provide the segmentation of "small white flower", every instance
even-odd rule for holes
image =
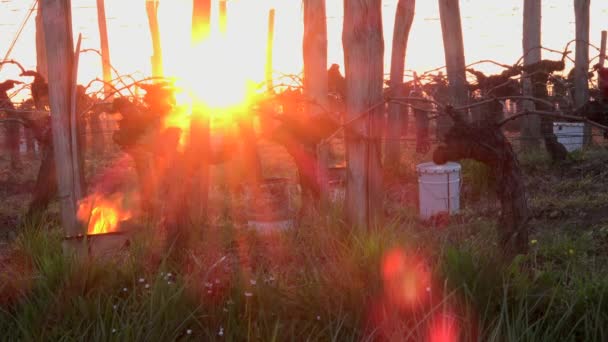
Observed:
[[[213,287],[213,284],[209,283],[210,282],[205,282],[204,286],[207,288],[209,288]]]
[[[112,333],[116,333],[117,330],[114,328],[112,329]]]
[[[127,287],[123,288],[123,292],[127,292],[129,290],[126,288]]]
[[[189,335],[193,334],[192,333],[192,330],[191,329],[187,329],[186,333]]]
[[[210,290],[208,290],[207,293],[210,294],[213,292]]]
[[[150,287],[150,285],[149,284],[145,284],[144,288],[145,286],[145,289],[149,289]]]
[[[219,336],[223,336],[224,335],[224,331],[223,327],[220,327],[218,334]]]
[[[145,281],[145,279],[143,278],[139,278],[138,282],[139,280],[139,283],[144,283]]]
[[[243,294],[247,297],[250,297],[254,295],[250,292],[246,292]]]
[[[171,277],[172,275],[172,274],[170,271],[168,274],[167,272],[167,277]]]
[[[316,318],[319,322],[321,319],[321,318],[318,314]]]
[[[167,281],[167,284],[170,285],[173,283],[171,281]]]
[[[114,306],[113,304],[113,309],[116,310],[118,309],[118,305],[116,303]]]
[[[257,283],[258,282],[254,279],[251,279],[250,282],[251,285],[256,285]]]

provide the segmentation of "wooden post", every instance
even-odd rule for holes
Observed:
[[[211,0],[193,0],[192,23],[192,38],[193,42],[201,42],[209,37],[210,31],[211,1]]]
[[[315,103],[307,103],[307,113],[312,117],[320,115],[328,115],[324,111],[328,104],[327,48],[327,36],[326,7],[325,0],[304,0],[303,4],[304,14],[303,61],[304,61],[304,96]],[[317,177],[321,194],[321,198],[324,203],[328,203],[329,197],[329,187],[327,175],[329,145],[320,145],[317,150]]]
[[[574,0],[574,5],[576,29],[576,52],[575,61],[574,84],[574,102],[577,109],[583,106],[589,101],[589,80],[588,76],[589,68],[589,46],[590,24],[590,0]],[[585,124],[584,137],[585,144],[589,144],[592,140],[591,133],[591,126]]]
[[[188,184],[186,191],[190,194],[187,199],[190,211],[190,215],[196,223],[202,223],[206,219],[207,211],[209,180],[209,157],[210,135],[210,126],[209,113],[202,111],[203,106],[194,106],[190,129],[190,144],[187,150],[186,159]],[[195,46],[200,44],[209,37],[210,29],[210,18],[211,4],[210,0],[193,0],[193,6],[192,29],[191,37],[192,45]]]
[[[18,123],[10,121],[0,125],[0,130],[4,128],[5,132],[4,137],[6,146],[9,151],[10,167],[11,172],[8,179],[13,180],[13,176],[17,175],[19,169],[21,165],[20,156],[20,126]],[[19,115],[15,112],[15,108],[7,92],[14,87],[17,81],[9,80],[0,83],[0,112],[3,111],[8,119],[18,119]]]
[[[267,89],[270,93],[273,89],[273,49],[274,33],[275,13],[275,9],[269,9],[268,22],[267,46],[266,53],[266,63],[265,76],[267,87]]]
[[[219,28],[221,33],[225,34],[227,31],[227,1],[225,0],[220,0],[219,5]]]
[[[396,11],[393,38],[392,46],[391,67],[390,82],[391,96],[408,95],[400,93],[403,87],[403,78],[408,39],[414,16],[415,8],[415,0],[399,0]],[[400,152],[402,124],[403,116],[407,114],[408,108],[396,103],[389,103],[388,112],[387,139],[385,143],[385,167],[393,170],[398,171],[400,160]]]
[[[36,71],[44,78],[45,82],[48,80],[48,75],[47,60],[45,44],[44,31],[42,17],[42,6],[38,4],[36,17],[35,18],[35,25],[36,31],[35,35],[36,47]],[[39,143],[35,141],[31,130],[27,129],[25,131],[28,152],[36,154],[36,147],[37,143],[41,150],[42,146]]]
[[[42,7],[39,3],[37,10],[37,14],[35,18],[36,28],[36,51],[37,65],[36,69],[39,74],[44,77],[45,80],[49,80],[48,79],[47,57],[46,53],[44,31],[42,17]]]
[[[84,156],[80,152],[81,145],[79,143],[79,135],[81,126],[81,121],[79,117],[83,113],[78,113],[77,108],[78,97],[77,90],[77,81],[79,58],[82,35],[79,34],[74,55],[72,70],[72,77],[70,107],[70,123],[71,145],[71,149],[73,164],[74,184],[74,194],[76,203],[82,199],[85,191],[84,166]]]
[[[541,0],[524,0],[523,23],[523,37],[522,42],[524,59],[523,60],[524,66],[535,64],[541,60],[541,23],[542,7]],[[540,145],[541,127],[540,118],[534,115],[529,115],[522,118],[522,126],[521,130],[522,146],[528,149],[533,148],[538,148]],[[523,96],[534,96],[533,85],[530,77],[524,74],[522,81]],[[523,101],[523,108],[530,110],[535,110],[535,104],[531,101]]]
[[[40,4],[43,8],[43,17],[46,48],[54,53],[47,55],[47,59],[49,82],[49,100],[52,114],[51,118],[54,154],[56,165],[58,189],[58,196],[61,207],[62,224],[67,236],[74,236],[83,232],[76,218],[76,180],[73,173],[75,161],[71,155],[70,108],[73,60],[74,54],[72,36],[71,13],[71,0],[41,0]]]
[[[605,30],[601,32],[601,40],[599,60],[598,65],[599,63],[598,76],[598,88],[601,91],[606,88],[605,80],[603,76],[602,78],[601,72],[604,67],[605,62],[606,58],[607,36],[608,32]],[[604,97],[604,94],[601,94],[600,97]],[[608,99],[604,98],[603,99],[604,101],[608,100]]]
[[[445,58],[449,86],[448,91],[451,104],[455,106],[465,105],[468,99],[463,38],[462,31],[460,13],[458,0],[439,0],[439,7]],[[438,136],[442,138],[451,125],[451,120],[446,116],[440,116],[437,122]]]
[[[604,30],[602,31],[601,32],[601,43],[600,47],[599,64],[599,65],[603,69],[606,58],[606,54],[607,40],[608,31]]]
[[[155,77],[162,77],[163,73],[162,60],[162,50],[160,38],[160,32],[158,18],[158,14],[159,0],[146,0],[146,10],[148,19],[152,42],[153,50],[153,54],[151,58],[152,70],[152,75]]]
[[[379,135],[384,108],[383,99],[383,62],[384,48],[381,12],[382,8],[382,0],[344,0],[344,21],[342,38],[345,59],[346,97],[346,121],[357,119],[346,132],[347,185],[345,206],[347,219],[352,225],[370,229],[380,217],[381,211],[382,177]]]
[[[97,7],[98,23],[100,38],[100,42],[102,65],[102,69],[103,79],[105,83],[110,83],[112,79],[110,57],[108,37],[106,16],[105,11],[105,0],[96,0]],[[112,87],[108,84],[104,84],[104,93],[106,98],[110,98],[112,91]]]

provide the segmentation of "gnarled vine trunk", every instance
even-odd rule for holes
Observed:
[[[528,241],[528,228],[529,212],[524,182],[524,178],[515,154],[510,143],[497,125],[479,127],[470,125],[457,118],[454,125],[447,133],[442,145],[437,148],[434,153],[434,163],[442,164],[448,161],[458,161],[464,159],[473,159],[488,165],[497,182],[496,191],[501,203],[502,211],[499,220],[499,234],[500,244],[506,256],[512,256],[519,253],[527,253]]]

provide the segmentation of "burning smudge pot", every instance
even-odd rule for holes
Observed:
[[[132,214],[129,210],[124,210],[124,196],[120,193],[109,195],[93,194],[80,201],[77,216],[79,221],[87,226],[87,234],[80,234],[76,236],[68,236],[64,237],[63,242],[64,250],[71,246],[75,251],[84,252],[80,247],[84,244],[86,247],[86,252],[89,257],[98,258],[109,258],[120,253],[129,247],[132,234],[131,232],[135,231],[135,225],[131,220]]]
[[[72,247],[76,248],[80,244],[85,244],[86,248],[86,252],[89,257],[96,258],[110,258],[128,249],[130,245],[131,234],[130,231],[124,230],[98,234],[90,234],[64,237],[63,242],[64,249],[67,247]]]

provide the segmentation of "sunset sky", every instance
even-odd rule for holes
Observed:
[[[274,70],[286,73],[300,73],[302,66],[301,42],[302,38],[302,5],[300,0],[228,0],[228,31],[223,58],[196,58],[198,63],[216,63],[218,69],[234,68],[259,82],[263,78],[266,30],[268,9],[274,7],[276,11]],[[485,0],[460,0],[467,63],[482,59],[492,59],[509,64],[515,62],[521,55],[522,0],[489,1]],[[122,73],[136,73],[147,76],[150,72],[151,43],[143,0],[106,0],[111,56],[112,64]],[[189,44],[191,17],[191,0],[161,0],[159,11],[166,75],[183,74],[188,69],[195,68],[192,59],[184,54]],[[444,65],[443,48],[436,1],[418,1],[407,54],[406,68],[421,71]],[[573,1],[559,0],[544,0],[543,5],[543,45],[561,50],[567,42],[574,38],[574,26]],[[32,0],[1,0],[0,8],[0,58],[4,56],[17,30],[32,4]],[[72,0],[74,34],[83,33],[83,48],[99,48],[95,0]],[[327,0],[329,63],[343,64],[341,37],[342,15],[342,0]],[[32,16],[10,56],[31,68],[35,67],[34,17]],[[592,0],[591,42],[599,46],[600,29],[608,29],[608,2]],[[390,50],[396,0],[384,0],[383,7],[386,73],[390,62]],[[83,84],[100,75],[101,70],[99,57],[91,53],[82,55],[79,79]],[[0,78],[15,77],[16,69],[7,65],[0,73]],[[213,26],[217,24],[217,0],[214,0]],[[596,56],[598,52],[591,47],[590,56]]]

